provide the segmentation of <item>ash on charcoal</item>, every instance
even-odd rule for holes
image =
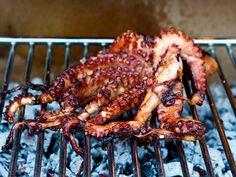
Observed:
[[[232,177],[223,149],[207,99],[201,107],[197,107],[199,117],[207,126],[208,132],[205,136],[211,159],[213,167],[217,176],[228,177]],[[235,159],[236,159],[236,119],[222,87],[218,85],[213,85],[211,88],[214,99],[225,130],[225,132]],[[18,160],[17,174],[23,177],[28,177],[33,176],[36,148],[37,135],[29,135],[27,126],[22,133],[20,145],[20,150]],[[59,163],[59,132],[55,132],[46,130],[45,135],[41,176],[46,176],[45,175],[57,177],[58,175]],[[130,140],[120,140],[118,139],[114,141],[115,169],[118,177],[129,177],[133,176],[132,165],[132,160]],[[197,177],[206,172],[207,171],[205,165],[202,155],[200,146],[198,142],[183,142],[183,145],[190,174],[191,177]],[[162,157],[164,160],[164,164],[165,172],[167,177],[176,176],[183,176],[179,160],[178,152],[174,143],[162,141],[160,141]],[[91,139],[91,173],[93,177],[102,176],[108,176],[107,149],[104,149],[102,143],[97,141],[98,140]],[[153,146],[140,146],[138,149],[138,154],[141,171],[141,175],[145,177],[157,176],[157,165]],[[69,143],[67,145],[67,155],[66,174],[68,177],[72,177],[76,175],[80,166],[81,166],[83,159],[73,151]],[[5,151],[0,150],[0,176],[6,177],[8,175],[9,165],[11,157],[11,150]],[[4,145],[8,134],[12,125],[3,120],[0,126],[1,137],[0,142],[0,148]],[[31,119],[36,116],[36,112],[40,110],[41,106],[35,105],[37,106],[26,106],[25,119]],[[191,117],[191,112],[188,105],[186,103],[183,110],[182,117]],[[47,108],[53,111],[59,109],[58,103],[54,102],[47,105]],[[7,96],[5,105],[8,104],[9,100],[21,93],[19,90],[17,92],[9,94]],[[80,147],[83,147],[83,137],[79,132],[76,136]],[[36,84],[41,84],[42,80],[36,77],[32,82]],[[28,90],[33,94],[40,95],[39,91]],[[15,87],[18,83],[10,83],[9,88]],[[233,95],[236,95],[236,87],[232,86]]]

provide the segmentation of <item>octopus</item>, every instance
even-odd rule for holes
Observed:
[[[13,124],[16,111],[22,106],[36,104],[44,105],[56,101],[60,104],[60,109],[55,111],[43,110],[38,112],[36,118],[17,122],[13,126],[5,144],[8,145],[12,142],[14,130],[18,127],[23,125],[27,125],[31,127],[30,131],[36,133],[46,129],[58,130],[62,132],[71,144],[75,151],[82,154],[82,151],[76,142],[74,135],[74,131],[83,131],[88,135],[98,138],[113,138],[135,136],[140,138],[145,137],[151,137],[155,139],[185,140],[192,141],[202,139],[207,130],[206,126],[198,120],[181,117],[184,102],[188,102],[192,105],[201,105],[204,101],[206,86],[206,78],[217,70],[217,65],[213,58],[206,52],[199,47],[191,38],[173,28],[166,30],[162,30],[159,36],[149,36],[132,31],[128,31],[117,37],[113,44],[110,45],[105,52],[98,52],[97,56],[86,59],[82,59],[78,65],[71,67],[61,74],[39,95],[26,94],[15,97],[6,108],[6,120]],[[191,81],[192,93],[191,98],[186,98],[183,93],[183,77]],[[119,121],[118,117],[126,112],[134,109],[137,108],[137,113],[133,116],[132,120]],[[151,127],[149,123],[155,112],[160,126],[156,128]]]

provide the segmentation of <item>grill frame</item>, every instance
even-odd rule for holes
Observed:
[[[50,79],[52,52],[52,45],[61,45],[65,46],[65,60],[64,69],[69,68],[70,48],[73,45],[78,45],[83,47],[83,57],[88,57],[89,46],[96,45],[101,46],[103,50],[105,50],[105,46],[112,43],[114,39],[109,38],[0,38],[0,44],[10,45],[10,49],[7,64],[4,75],[1,100],[0,105],[0,113],[2,116],[2,113],[6,96],[5,92],[8,87],[10,75],[12,71],[12,66],[14,61],[15,49],[17,45],[28,45],[28,53],[25,74],[25,82],[29,82],[32,65],[34,49],[35,45],[43,45],[47,46],[46,65],[44,75],[44,82],[49,84]],[[234,99],[228,82],[219,63],[218,56],[215,49],[215,46],[222,46],[226,48],[229,56],[235,68],[236,68],[236,58],[232,47],[236,45],[236,39],[215,39],[213,40],[195,40],[196,43],[203,46],[207,46],[210,52],[216,60],[219,66],[218,74],[221,80],[226,92],[233,110],[236,116],[236,104]],[[233,176],[236,176],[236,166],[224,130],[220,121],[220,118],[209,87],[207,85],[207,90],[206,92],[209,103],[225,153]],[[14,140],[9,171],[9,177],[15,176],[17,165],[17,160],[22,129],[20,128],[14,132]],[[38,134],[37,149],[34,172],[34,177],[40,177],[42,158],[42,152],[44,133]],[[66,140],[61,133],[60,140],[60,146],[59,175],[60,177],[65,176],[66,168]],[[215,176],[205,139],[199,141],[207,172],[209,176]],[[84,168],[84,176],[91,176],[90,164],[91,160],[90,148],[91,144],[89,136],[84,136],[85,145]],[[138,158],[137,146],[135,138],[131,138],[131,147],[133,166],[133,172],[135,177],[140,177],[141,175]],[[161,152],[160,144],[159,140],[155,140],[154,147],[157,163],[157,168],[158,176],[165,176],[165,172]],[[179,155],[183,176],[188,177],[190,176],[184,151],[183,146],[181,141],[175,141]],[[114,152],[113,141],[108,144],[108,158],[109,176],[115,177],[115,169]],[[197,111],[195,106],[190,106],[193,118],[199,120]],[[188,97],[191,95],[191,90],[188,82],[184,82],[186,92]],[[24,108],[21,108],[18,122],[24,114]],[[42,109],[46,109],[46,105],[42,105]],[[23,90],[23,93],[27,93],[27,90]],[[1,124],[2,117],[1,116],[0,122]]]

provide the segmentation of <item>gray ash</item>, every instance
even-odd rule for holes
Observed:
[[[218,176],[227,177],[232,176],[223,149],[212,115],[210,108],[206,100],[202,106],[197,108],[200,118],[207,126],[209,131],[205,136],[213,166],[215,172]],[[222,86],[218,85],[212,85],[211,88],[224,128],[228,140],[235,159],[236,159],[236,120],[233,111]],[[54,177],[58,176],[59,166],[59,133],[48,130],[46,130],[45,133],[42,168],[41,172],[42,176],[50,176]],[[37,136],[30,136],[27,127],[23,130],[20,145],[20,150],[18,158],[17,176],[28,177],[33,176],[34,165],[35,161],[36,147]],[[114,142],[116,175],[120,177],[129,177],[133,176],[132,167],[132,161],[130,141],[129,139],[123,140],[116,139]],[[206,169],[199,144],[198,142],[183,142],[183,144],[187,160],[190,173],[190,176],[195,177],[206,175]],[[108,176],[108,169],[107,150],[103,148],[102,143],[92,138],[91,143],[91,166],[92,176]],[[174,143],[161,141],[161,148],[166,176],[182,176],[182,172],[176,148]],[[138,146],[138,154],[142,176],[147,177],[156,176],[157,170],[155,155],[153,146]],[[67,161],[66,176],[71,177],[76,175],[83,159],[73,151],[69,143],[67,143]],[[11,150],[0,150],[0,177],[4,177],[8,176],[9,165],[11,157]],[[0,126],[1,137],[0,144],[1,148],[4,144],[7,136],[12,125],[3,120]],[[26,113],[25,118],[27,119],[35,117],[35,112],[40,109],[40,106],[26,106]],[[182,115],[184,117],[191,117],[191,111],[186,103]],[[48,104],[48,109],[55,110],[59,108],[57,103]],[[81,133],[77,133],[77,138],[83,147],[83,137]],[[10,99],[21,92],[17,92],[7,96],[6,105]],[[38,84],[42,83],[42,79],[34,79],[33,82]],[[232,86],[232,91],[235,96],[236,94],[236,87]],[[16,83],[12,83],[8,86],[11,88],[17,85]],[[30,91],[34,94],[39,94],[38,92]]]

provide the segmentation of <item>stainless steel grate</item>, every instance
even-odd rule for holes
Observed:
[[[88,56],[89,47],[94,45],[99,46],[104,50],[105,46],[113,42],[113,39],[70,39],[48,38],[0,38],[0,45],[10,45],[10,49],[7,63],[3,80],[2,94],[0,105],[0,114],[2,114],[6,97],[5,91],[7,90],[14,60],[15,51],[16,45],[24,45],[28,47],[28,55],[25,70],[25,82],[29,82],[32,66],[34,50],[35,46],[40,45],[47,46],[46,65],[45,64],[44,81],[46,82],[50,82],[50,76],[52,61],[51,63],[52,55],[52,47],[55,45],[60,45],[65,47],[65,68],[69,67],[69,61],[71,49],[71,46],[83,46],[83,56]],[[216,46],[221,46],[227,49],[228,55],[235,67],[236,67],[236,58],[232,46],[236,45],[236,40],[233,39],[229,40],[218,39],[220,40],[195,40],[196,43],[208,47],[209,51],[216,59],[219,65],[218,74],[224,87],[233,110],[236,116],[236,105],[235,100],[230,89],[229,83],[226,79],[218,59],[218,56],[215,49]],[[207,97],[217,128],[230,168],[232,175],[236,177],[236,166],[223,128],[220,119],[212,94],[208,86],[207,89]],[[15,131],[14,140],[10,165],[9,176],[11,177],[15,176],[17,165],[17,161],[22,130],[20,128]],[[42,152],[44,141],[44,132],[38,134],[37,149],[34,172],[34,177],[38,177],[40,176],[42,160]],[[67,154],[66,145],[66,141],[61,134],[60,139],[59,177],[65,176],[66,168],[66,158]],[[206,143],[205,138],[199,141],[208,176],[215,176],[214,170],[212,166],[211,159]],[[90,137],[86,136],[84,138],[85,143],[84,170],[84,176],[87,177],[91,176],[91,170]],[[140,177],[141,175],[139,164],[136,139],[132,139],[130,144],[131,148],[133,165],[133,172],[135,177]],[[190,175],[185,154],[182,143],[181,141],[175,141],[179,155],[180,163],[182,168],[183,176],[189,177]],[[163,164],[162,154],[161,153],[160,143],[157,139],[154,144],[154,148],[156,157],[158,176],[165,176],[165,170]],[[109,176],[115,177],[115,170],[114,151],[113,142],[108,143],[108,158]],[[190,105],[192,113],[194,119],[199,119],[196,107]],[[184,84],[187,95],[190,96],[190,89],[189,85],[186,81]],[[20,112],[19,121],[24,114],[24,107]],[[46,109],[46,105],[42,105],[42,109]],[[27,93],[27,89],[22,91]]]

